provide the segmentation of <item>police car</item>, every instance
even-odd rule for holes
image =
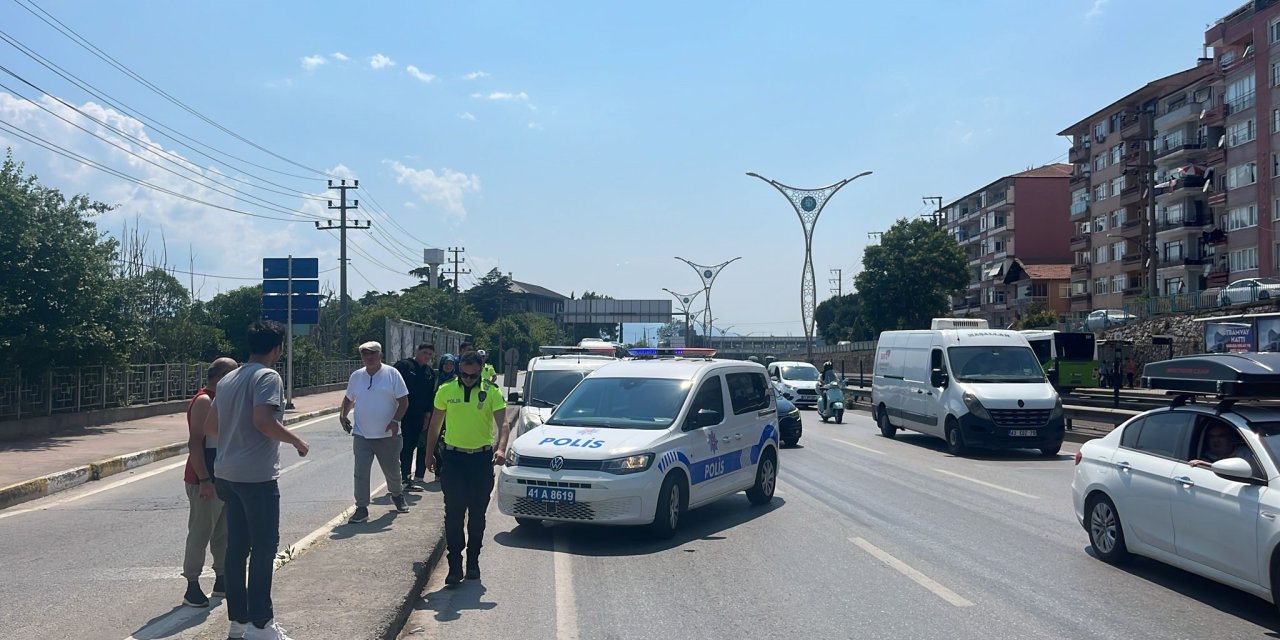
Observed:
[[[1145,366],[1142,385],[1176,393],[1170,407],[1149,411],[1130,419],[1103,438],[1085,443],[1077,455],[1072,490],[1076,517],[1088,534],[1095,556],[1109,563],[1121,562],[1133,554],[1150,557],[1276,603],[1280,579],[1280,405],[1264,401],[1280,399],[1280,354],[1272,353],[1191,355]]]
[[[541,356],[531,359],[527,367],[522,391],[512,391],[508,404],[520,406],[513,435],[517,437],[542,424],[573,388],[586,376],[605,365],[618,360],[614,355],[614,347],[607,344],[603,347],[579,346],[548,346],[540,347]]]
[[[498,480],[499,511],[514,517],[520,525],[538,524],[542,520],[620,525],[649,525],[659,538],[674,535],[686,511],[745,489],[752,505],[769,503],[777,481],[779,436],[775,402],[764,367],[756,363],[715,359],[712,349],[632,349],[631,358],[604,365],[578,384],[545,422],[514,441]]]

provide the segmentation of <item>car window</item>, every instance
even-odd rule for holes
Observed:
[[[730,390],[730,398],[735,416],[768,409],[769,405],[768,390],[768,385],[764,376],[758,373],[742,372],[740,373],[729,373],[725,377]]]
[[[1253,451],[1235,426],[1219,418],[1203,415],[1197,416],[1184,459],[1205,461],[1210,463],[1230,457],[1239,457],[1245,459],[1250,465],[1256,478],[1262,478],[1262,474]],[[1214,434],[1224,434],[1228,437],[1224,440],[1214,438]]]
[[[704,409],[720,413],[722,423],[724,411],[724,399],[720,376],[711,376],[702,383],[695,396],[688,415],[693,416]]]
[[[1127,448],[1136,448],[1138,437],[1145,419],[1139,418],[1126,426],[1121,436],[1121,446]]]
[[[1185,452],[1193,414],[1175,411],[1151,414],[1147,416],[1137,438],[1134,449],[1154,455],[1179,459]]]

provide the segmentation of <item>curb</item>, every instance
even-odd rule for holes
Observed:
[[[45,497],[89,482],[98,480],[161,460],[187,453],[187,442],[183,441],[127,454],[119,455],[0,488],[0,510],[25,502]],[[328,408],[287,417],[283,422],[286,426],[337,412],[339,407]]]
[[[419,572],[412,588],[403,600],[397,603],[395,617],[391,625],[382,636],[382,640],[396,640],[402,632],[432,574],[444,556],[446,541],[442,525],[441,532]]]

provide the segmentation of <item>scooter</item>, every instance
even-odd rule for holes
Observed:
[[[824,423],[833,418],[836,424],[842,423],[844,411],[843,392],[839,384],[832,380],[823,386],[824,392],[819,398],[817,409],[819,415]]]

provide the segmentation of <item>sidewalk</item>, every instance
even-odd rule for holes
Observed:
[[[0,509],[38,498],[149,463],[186,453],[187,429],[184,412],[101,425],[23,441],[0,442]],[[337,412],[345,391],[338,391],[294,397],[295,410],[286,412],[285,423],[289,425],[322,415]]]

